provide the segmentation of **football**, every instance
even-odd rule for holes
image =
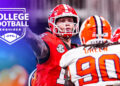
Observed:
[[[15,33],[7,33],[1,36],[1,37],[6,40],[10,42],[11,42],[16,39],[20,37],[20,36]]]

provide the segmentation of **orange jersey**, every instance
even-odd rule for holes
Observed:
[[[49,32],[45,32],[47,33],[40,34],[42,35],[40,36],[44,42],[48,45],[49,51],[48,58],[41,63],[39,64],[37,64],[37,76],[36,85],[34,86],[63,86],[64,82],[65,82],[64,79],[64,73],[65,73],[64,69],[61,69],[61,67],[59,65],[60,60],[62,55],[67,51],[68,51],[68,50],[65,45],[62,41],[62,40],[57,37]],[[62,72],[62,76],[61,74]]]

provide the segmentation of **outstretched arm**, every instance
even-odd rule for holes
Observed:
[[[26,34],[25,39],[32,47],[32,48],[34,51],[36,55],[37,59],[41,59],[45,58],[49,51],[49,50],[45,43],[40,37],[41,36],[39,36],[31,31],[28,27],[27,30]]]

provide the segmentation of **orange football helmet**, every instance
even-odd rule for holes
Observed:
[[[79,31],[79,18],[76,12],[71,6],[64,4],[59,4],[61,5],[57,5],[51,12],[48,19],[48,23],[50,31],[54,34],[58,36],[68,37],[72,37],[71,36],[78,33]],[[60,28],[56,25],[56,21],[59,17],[60,19],[62,17],[73,17],[74,23],[74,27],[72,32],[70,33],[69,31],[68,33],[66,29],[64,32],[61,32]]]
[[[81,40],[81,43],[84,44],[93,44],[106,40],[106,39],[109,40],[111,39],[111,26],[108,21],[103,18],[103,17],[95,15],[96,16],[92,16],[86,19],[81,26],[79,35]]]
[[[113,34],[113,36],[111,40],[113,42],[115,42],[120,41],[120,27],[118,28],[117,28]]]

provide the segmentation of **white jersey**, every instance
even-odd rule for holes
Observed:
[[[70,50],[62,56],[60,63],[60,66],[63,67],[67,67],[68,65],[68,69],[70,74],[71,81],[76,85],[74,86],[100,86],[111,85],[115,85],[119,84],[120,86],[120,45],[114,45],[107,47],[102,50],[98,48],[96,49],[89,49],[89,47],[86,48],[82,47],[77,48]]]

